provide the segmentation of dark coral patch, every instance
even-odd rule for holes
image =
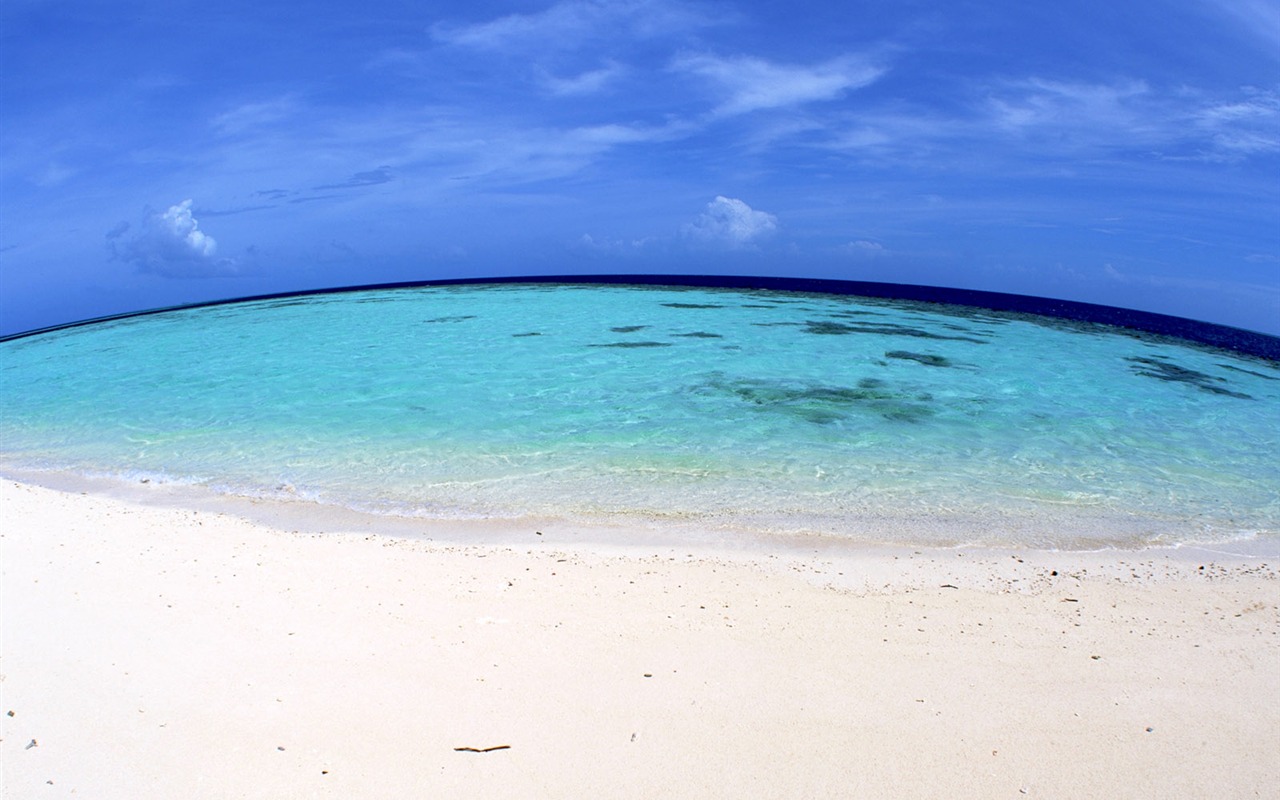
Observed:
[[[619,326],[610,328],[611,331],[618,333],[631,333],[646,329],[651,326],[645,325],[630,325],[628,326]]]
[[[354,297],[349,300],[343,300],[343,302],[349,302],[366,304],[371,303],[386,303],[403,302],[404,298],[399,296],[395,293],[377,293],[372,295]]]
[[[863,333],[882,335],[894,335],[936,340],[963,341],[978,344],[987,344],[984,340],[963,336],[952,336],[934,333],[917,328],[888,323],[872,323],[852,324],[823,320],[810,320],[805,322],[805,332],[820,335],[845,335]]]
[[[910,397],[887,388],[883,382],[873,379],[863,379],[856,388],[795,381],[726,380],[716,377],[697,389],[732,396],[763,411],[772,411],[799,417],[809,422],[828,424],[859,414],[872,413],[894,421],[919,422],[933,415],[935,411],[923,402],[921,397]]]
[[[540,336],[543,335],[539,332],[529,332],[527,333],[512,334],[513,338],[519,338]]]
[[[669,347],[673,345],[668,342],[642,341],[628,341],[626,342],[617,342],[598,344],[591,344],[586,346],[601,348],[642,348]]]
[[[265,309],[276,309],[286,307],[312,305],[315,301],[307,297],[303,299],[288,299],[272,301],[262,303],[259,307]]]
[[[476,318],[476,315],[457,315],[453,316],[444,316],[426,320],[427,323],[446,323],[459,322]]]
[[[950,367],[954,365],[950,360],[944,357],[932,354],[917,353],[906,351],[897,350],[885,352],[884,356],[888,358],[914,361],[927,366],[940,367]]]
[[[672,334],[673,336],[691,338],[723,338],[722,334],[700,331],[695,331],[695,332],[676,334]]]
[[[1267,375],[1251,370],[1227,364],[1222,364],[1220,363],[1217,365],[1223,368],[1246,374],[1259,378],[1267,380],[1280,380],[1280,377]]]
[[[810,321],[805,324],[805,333],[824,335],[845,335],[858,332],[865,332],[860,330],[855,326],[848,325],[841,323],[826,321]]]
[[[869,316],[886,316],[883,312],[860,310],[842,310],[829,313],[831,317],[858,318]]]
[[[1254,399],[1249,395],[1223,387],[1226,379],[1180,366],[1163,359],[1140,357],[1127,357],[1125,360],[1134,364],[1131,368],[1135,374],[1173,383],[1185,383],[1210,393],[1244,399]]]
[[[725,307],[718,304],[684,303],[676,302],[669,302],[667,303],[662,303],[663,306],[672,308],[687,309],[717,309]]]

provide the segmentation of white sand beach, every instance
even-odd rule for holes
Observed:
[[[1116,797],[1275,797],[1280,791],[1280,565],[1276,559],[1191,550],[1084,553],[979,551],[742,550],[576,544],[550,531],[527,530],[527,540],[464,546],[427,522],[419,539],[349,529],[298,533],[212,510],[184,510],[4,481],[0,486],[3,650],[0,753],[4,797],[183,798]]]

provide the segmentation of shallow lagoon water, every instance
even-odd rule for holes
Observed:
[[[315,502],[379,514],[445,519],[531,516],[689,524],[715,529],[828,535],[873,542],[1058,547],[1131,546],[1280,538],[1280,364],[1102,326],[955,306],[780,291],[540,284],[480,284],[310,295],[169,311],[56,330],[0,344],[5,400],[0,422],[0,470],[57,472],[193,485],[235,495]]]

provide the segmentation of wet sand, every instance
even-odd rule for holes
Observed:
[[[1093,552],[874,549],[594,543],[555,529],[505,530],[486,544],[466,545],[442,523],[422,523],[416,536],[372,534],[345,523],[323,533],[255,522],[225,511],[171,508],[0,481],[3,651],[0,754],[5,797],[692,797],[1269,797],[1280,789],[1280,559],[1191,549]]]

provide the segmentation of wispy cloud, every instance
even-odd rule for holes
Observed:
[[[1056,136],[1068,134],[1077,139],[1095,140],[1103,137],[1132,142],[1134,136],[1153,132],[1159,129],[1137,105],[1150,94],[1148,86],[1143,81],[1125,81],[1113,84],[1095,84],[1064,82],[1035,78],[1009,84],[988,100],[990,120],[997,126],[1012,134],[1033,135],[1047,131]]]
[[[1107,84],[1066,83],[1035,79],[1012,85],[1010,95],[990,99],[991,120],[1002,130],[1023,137],[1034,138],[1060,152],[1146,149],[1150,157],[1180,160],[1237,160],[1254,154],[1280,151],[1280,95],[1246,87],[1234,98],[1211,98],[1190,89],[1158,92],[1139,80]]]
[[[614,256],[625,255],[638,255],[652,245],[658,244],[659,240],[653,237],[646,237],[627,240],[602,236],[593,236],[589,234],[584,234],[571,244],[571,249],[583,253]]]
[[[1089,163],[1136,164],[1163,161],[1238,161],[1261,154],[1280,152],[1280,95],[1246,87],[1229,96],[1210,96],[1187,87],[1156,89],[1144,81],[1128,79],[1096,83],[1029,78],[1021,80],[993,82],[973,91],[980,99],[946,114],[938,106],[913,107],[898,103],[867,107],[845,117],[845,121],[828,121],[827,136],[808,137],[815,145],[855,154],[883,163],[908,163],[914,167],[993,169],[1018,170],[1018,165],[1037,172]]]
[[[256,142],[226,142],[205,153],[204,162],[218,175],[250,176],[259,189],[242,195],[257,201],[293,202],[346,201],[356,195],[373,195],[353,190],[378,187],[387,202],[418,204],[441,193],[466,192],[478,184],[488,190],[554,179],[577,173],[617,149],[665,142],[688,135],[689,126],[678,119],[655,124],[610,122],[563,127],[522,111],[479,113],[465,108],[432,106],[409,108],[387,107],[374,113],[352,114],[343,108],[313,107],[305,110],[298,125]],[[297,196],[311,192],[325,193],[325,198]],[[333,174],[344,165],[349,172]]]
[[[863,239],[860,239],[843,244],[837,248],[842,253],[859,258],[866,258],[887,255],[889,251],[880,243],[875,241]]]
[[[538,70],[538,79],[540,84],[553,95],[562,96],[576,96],[592,94],[599,92],[620,78],[627,70],[615,61],[608,61],[604,67],[579,73],[568,77],[558,77],[542,69]]]
[[[684,233],[693,240],[737,248],[749,246],[777,232],[778,222],[776,215],[753,209],[740,199],[717,196],[706,208],[696,221],[686,226]]]
[[[1206,105],[1193,115],[1194,123],[1210,137],[1216,150],[1228,156],[1247,156],[1253,154],[1280,151],[1280,94],[1255,90],[1250,96],[1239,100]]]
[[[780,64],[749,56],[724,58],[706,54],[681,57],[674,62],[673,69],[699,76],[712,84],[725,97],[715,109],[715,114],[725,116],[837,99],[849,91],[870,85],[887,71],[858,57],[846,56],[815,65]]]
[[[169,207],[165,212],[149,213],[136,233],[130,234],[131,226],[126,222],[117,226],[107,234],[109,245],[115,257],[135,265],[139,271],[174,278],[209,277],[231,275],[237,272],[236,262],[232,259],[216,257],[217,243],[214,238],[201,230],[191,211],[192,200],[188,199]]]
[[[1203,293],[1220,293],[1260,300],[1280,312],[1280,285],[1238,280],[1220,279],[1209,277],[1194,277],[1121,271],[1108,262],[1102,269],[1102,273],[1108,280],[1118,283],[1157,289],[1177,289]]]
[[[504,49],[532,43],[537,44],[555,43],[560,44],[575,43],[587,36],[607,18],[619,14],[622,4],[612,11],[606,4],[590,2],[563,2],[536,13],[507,15],[487,22],[465,25],[438,23],[430,27],[433,38],[443,43],[485,49]]]
[[[220,133],[226,135],[244,134],[286,120],[299,109],[299,101],[293,97],[284,97],[267,101],[247,103],[242,104],[216,115],[211,121],[212,126]]]
[[[374,170],[354,173],[348,180],[339,183],[320,185],[312,187],[317,190],[324,190],[362,187],[383,184],[393,180],[390,167],[383,166]]]
[[[590,42],[602,34],[609,36],[625,35],[648,38],[690,31],[713,23],[714,19],[692,4],[668,2],[661,0],[565,0],[536,13],[506,15],[486,22],[470,24],[437,23],[431,27],[432,37],[438,42],[487,50],[544,49],[574,49]]]
[[[1243,30],[1262,39],[1273,48],[1273,55],[1280,52],[1280,7],[1272,0],[1205,0],[1206,4],[1236,21]]]

